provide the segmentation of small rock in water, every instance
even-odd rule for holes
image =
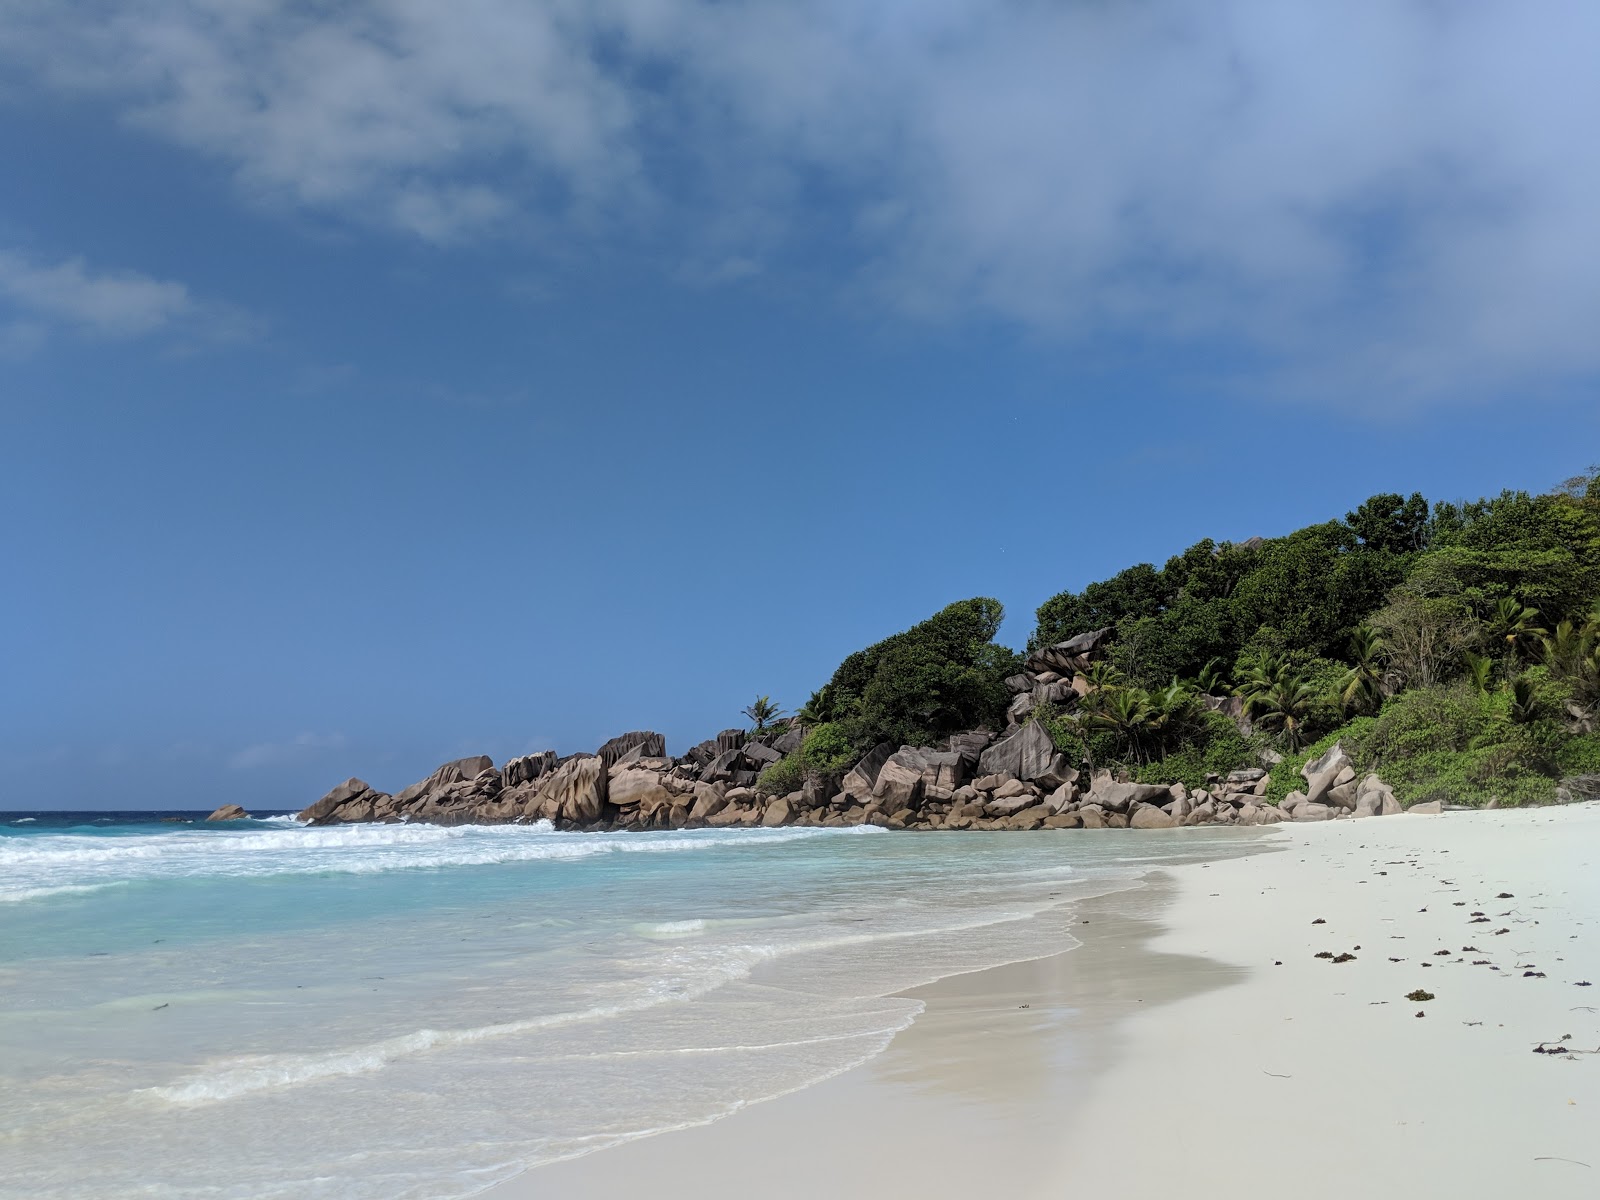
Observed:
[[[1429,1001],[1435,998],[1435,994],[1419,989],[1407,994],[1405,998],[1414,1002],[1422,1002]]]

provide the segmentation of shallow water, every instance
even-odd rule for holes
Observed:
[[[1070,949],[1073,899],[1132,886],[1151,862],[1249,846],[1235,831],[916,835],[861,829],[700,830],[653,834],[558,834],[547,827],[299,826],[287,817],[214,826],[4,813],[0,823],[0,1197],[446,1197],[467,1195],[529,1166],[708,1119],[844,1071],[880,1051],[921,1009],[895,992],[942,976]]]

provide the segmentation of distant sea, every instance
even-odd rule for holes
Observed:
[[[924,834],[790,828],[649,833],[557,833],[545,825],[441,828],[414,824],[303,828],[287,815],[208,826],[200,813],[0,813],[0,1196],[48,1200],[244,1198],[375,1200],[466,1196],[531,1166],[708,1120],[837,1074],[879,1053],[922,1007],[894,993],[935,978],[1070,949],[1074,900],[1133,886],[1152,863],[1243,843],[1233,831]]]

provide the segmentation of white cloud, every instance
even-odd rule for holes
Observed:
[[[176,348],[191,348],[200,343],[232,342],[257,335],[261,324],[243,311],[227,304],[197,301],[184,284],[129,271],[96,270],[77,257],[53,263],[0,248],[0,357],[23,358],[43,347],[53,333],[64,330],[104,339],[129,339],[163,334]]]
[[[227,764],[231,769],[246,770],[289,765],[308,760],[325,751],[342,749],[348,741],[341,733],[321,734],[307,732],[283,742],[253,744],[242,749],[228,759]]]
[[[195,308],[185,285],[129,272],[112,273],[91,271],[80,258],[42,266],[11,252],[0,251],[0,301],[38,320],[65,324],[106,337],[131,337],[155,332],[191,315]]]
[[[1525,0],[1517,5],[1429,0],[1010,0],[549,0],[355,0],[314,9],[266,0],[13,0],[0,17],[0,44],[53,85],[105,93],[139,126],[232,164],[244,191],[447,243],[533,222],[561,249],[585,238],[653,236],[681,256],[686,275],[753,274],[797,244],[845,255],[854,284],[894,309],[940,319],[983,312],[1068,337],[1126,330],[1165,341],[1239,345],[1331,389],[1420,394],[1599,371],[1600,157],[1588,126],[1600,106],[1600,75],[1589,62],[1600,39],[1600,7],[1585,0]]]

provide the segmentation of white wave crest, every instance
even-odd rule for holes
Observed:
[[[264,830],[184,829],[168,833],[115,836],[76,834],[36,837],[0,846],[0,902],[19,902],[66,891],[102,887],[110,884],[214,877],[231,878],[313,874],[368,874],[415,869],[487,866],[510,863],[577,860],[618,853],[689,853],[726,847],[746,847],[879,830],[871,826],[837,830],[802,828],[679,831],[668,833],[557,833],[547,821],[528,825],[442,827],[422,824],[358,825],[309,827],[296,824]]]

